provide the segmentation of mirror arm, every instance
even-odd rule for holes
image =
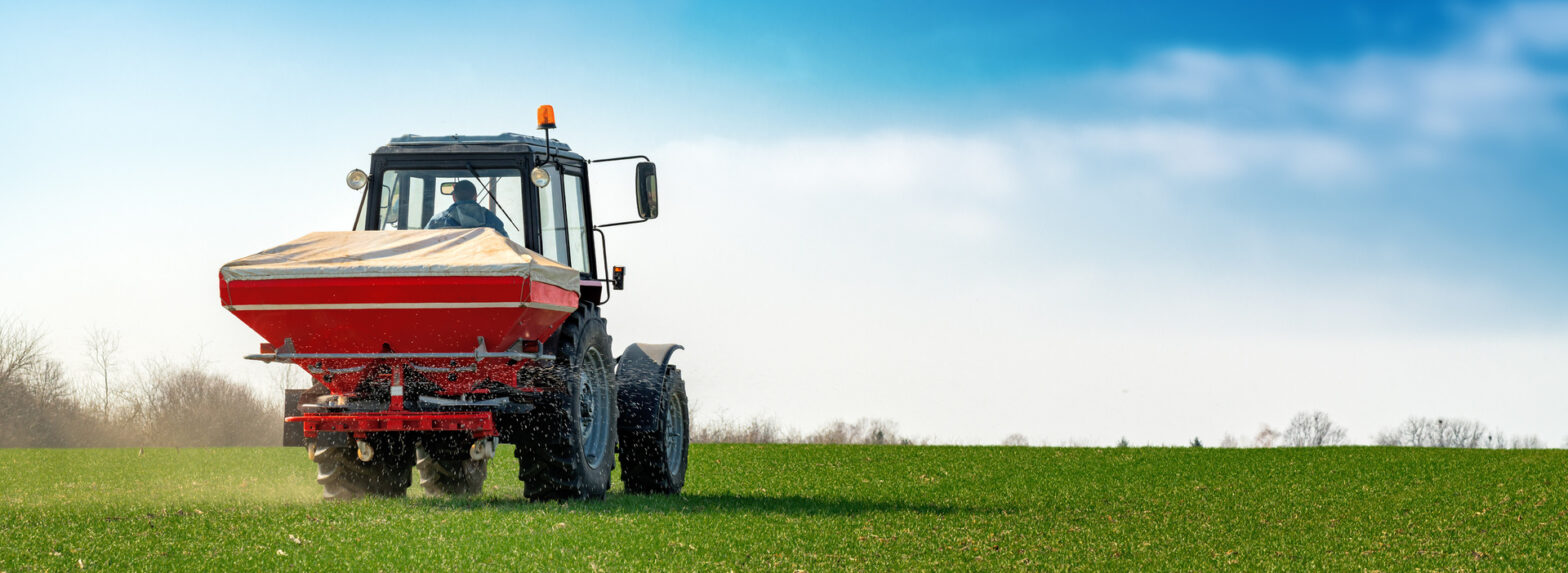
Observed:
[[[644,161],[652,162],[653,161],[646,156],[642,155],[635,155],[631,156],[617,157],[601,159],[591,159],[587,161],[590,163],[597,163],[619,161],[633,159],[641,159]]]
[[[589,159],[587,163],[598,163],[638,159],[652,163],[651,159],[644,155],[627,156],[598,159]],[[641,219],[637,220],[627,221],[599,225],[595,225],[595,229],[634,224],[646,222],[651,219]]]
[[[600,229],[610,227],[642,223],[649,221],[651,219],[641,219],[637,220],[628,221],[597,225],[596,224],[595,229]]]

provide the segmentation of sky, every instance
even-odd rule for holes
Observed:
[[[199,360],[269,393],[286,367],[243,362],[259,339],[218,305],[217,270],[223,263],[317,230],[348,230],[360,197],[341,183],[378,146],[398,134],[532,132],[535,106],[555,106],[559,137],[590,158],[644,153],[659,162],[662,215],[653,223],[606,229],[612,264],[628,266],[627,285],[604,310],[617,351],[630,341],[684,343],[679,359],[700,420],[768,418],[807,431],[835,419],[890,418],[906,433],[944,443],[995,443],[1016,432],[1039,444],[1170,444],[1250,437],[1303,411],[1323,410],[1361,444],[1411,416],[1467,418],[1561,446],[1568,434],[1568,264],[1568,4],[1467,2],[925,3],[591,3],[29,3],[0,1],[0,196],[8,208],[0,236],[0,312],[40,327],[56,356],[86,378],[82,339],[94,327],[120,333],[124,375],[148,359]],[[594,168],[594,212],[605,222],[634,216],[628,168]]]

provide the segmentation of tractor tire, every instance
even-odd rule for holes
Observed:
[[[545,390],[535,400],[535,409],[525,416],[523,436],[515,451],[519,464],[519,478],[525,483],[524,496],[534,501],[580,499],[603,499],[609,487],[617,439],[616,386],[612,368],[611,339],[596,309],[587,306],[570,317],[558,333],[555,363],[541,372],[540,381]]]
[[[397,443],[377,444],[377,452],[370,462],[360,462],[354,447],[325,447],[309,446],[315,449],[312,457],[318,466],[317,482],[323,486],[323,499],[330,501],[348,501],[368,496],[381,497],[404,497],[411,484],[411,460],[407,448]]]
[[[684,486],[689,448],[689,410],[684,384],[679,368],[669,365],[661,385],[650,392],[639,393],[628,406],[646,413],[641,419],[652,421],[650,425],[640,429],[627,426],[620,428],[622,479],[627,493],[677,495]]]
[[[416,450],[416,467],[420,476],[420,484],[427,494],[441,496],[471,496],[481,494],[488,471],[488,459],[475,460],[470,457],[468,444],[443,440],[421,444]]]

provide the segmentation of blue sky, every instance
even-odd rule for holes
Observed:
[[[217,306],[212,276],[221,263],[315,230],[347,227],[358,196],[339,186],[343,175],[392,135],[529,131],[535,105],[555,104],[563,138],[592,157],[646,152],[659,160],[666,202],[659,222],[611,231],[612,247],[638,284],[607,310],[617,342],[681,340],[702,416],[768,416],[805,428],[836,418],[886,417],[941,441],[989,442],[1018,431],[1038,441],[1181,443],[1282,424],[1299,409],[1325,409],[1361,441],[1411,415],[1464,416],[1560,444],[1568,427],[1550,406],[1568,398],[1568,266],[1568,96],[1568,4],[1403,2],[974,4],[700,3],[562,5],[476,2],[344,4],[0,3],[0,162],[13,177],[1,192],[13,215],[0,231],[2,312],[45,326],[62,357],[78,349],[83,330],[102,325],[127,337],[126,362],[192,354],[265,388],[276,371],[237,362],[255,337]],[[595,212],[612,219],[631,215],[631,200],[608,192],[627,173],[596,172]],[[113,277],[114,289],[82,281],[89,273]]]

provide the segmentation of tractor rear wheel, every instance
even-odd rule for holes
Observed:
[[[445,496],[470,496],[482,493],[483,485],[488,473],[488,459],[472,459],[469,450],[470,445],[458,440],[430,440],[419,445],[416,450],[416,467],[420,476],[420,484],[427,494]]]
[[[546,369],[541,377],[546,390],[534,401],[535,409],[526,416],[523,437],[516,450],[519,466],[519,478],[525,482],[524,496],[532,500],[602,499],[609,487],[617,438],[616,386],[612,371],[611,340],[596,309],[588,307],[573,314],[557,334],[559,338],[554,365]]]
[[[684,385],[679,368],[668,366],[662,385],[653,392],[640,394],[630,407],[645,409],[646,415],[641,418],[652,422],[639,429],[628,427],[621,428],[621,451],[622,477],[627,493],[638,494],[678,494],[684,485],[689,447],[689,412]]]
[[[350,447],[332,447],[307,445],[314,450],[312,457],[318,466],[317,482],[323,486],[323,499],[331,501],[347,501],[367,496],[382,497],[403,497],[411,483],[411,467],[413,463],[411,452],[399,442],[390,441],[375,444],[376,452],[369,463],[358,460],[356,448]]]

